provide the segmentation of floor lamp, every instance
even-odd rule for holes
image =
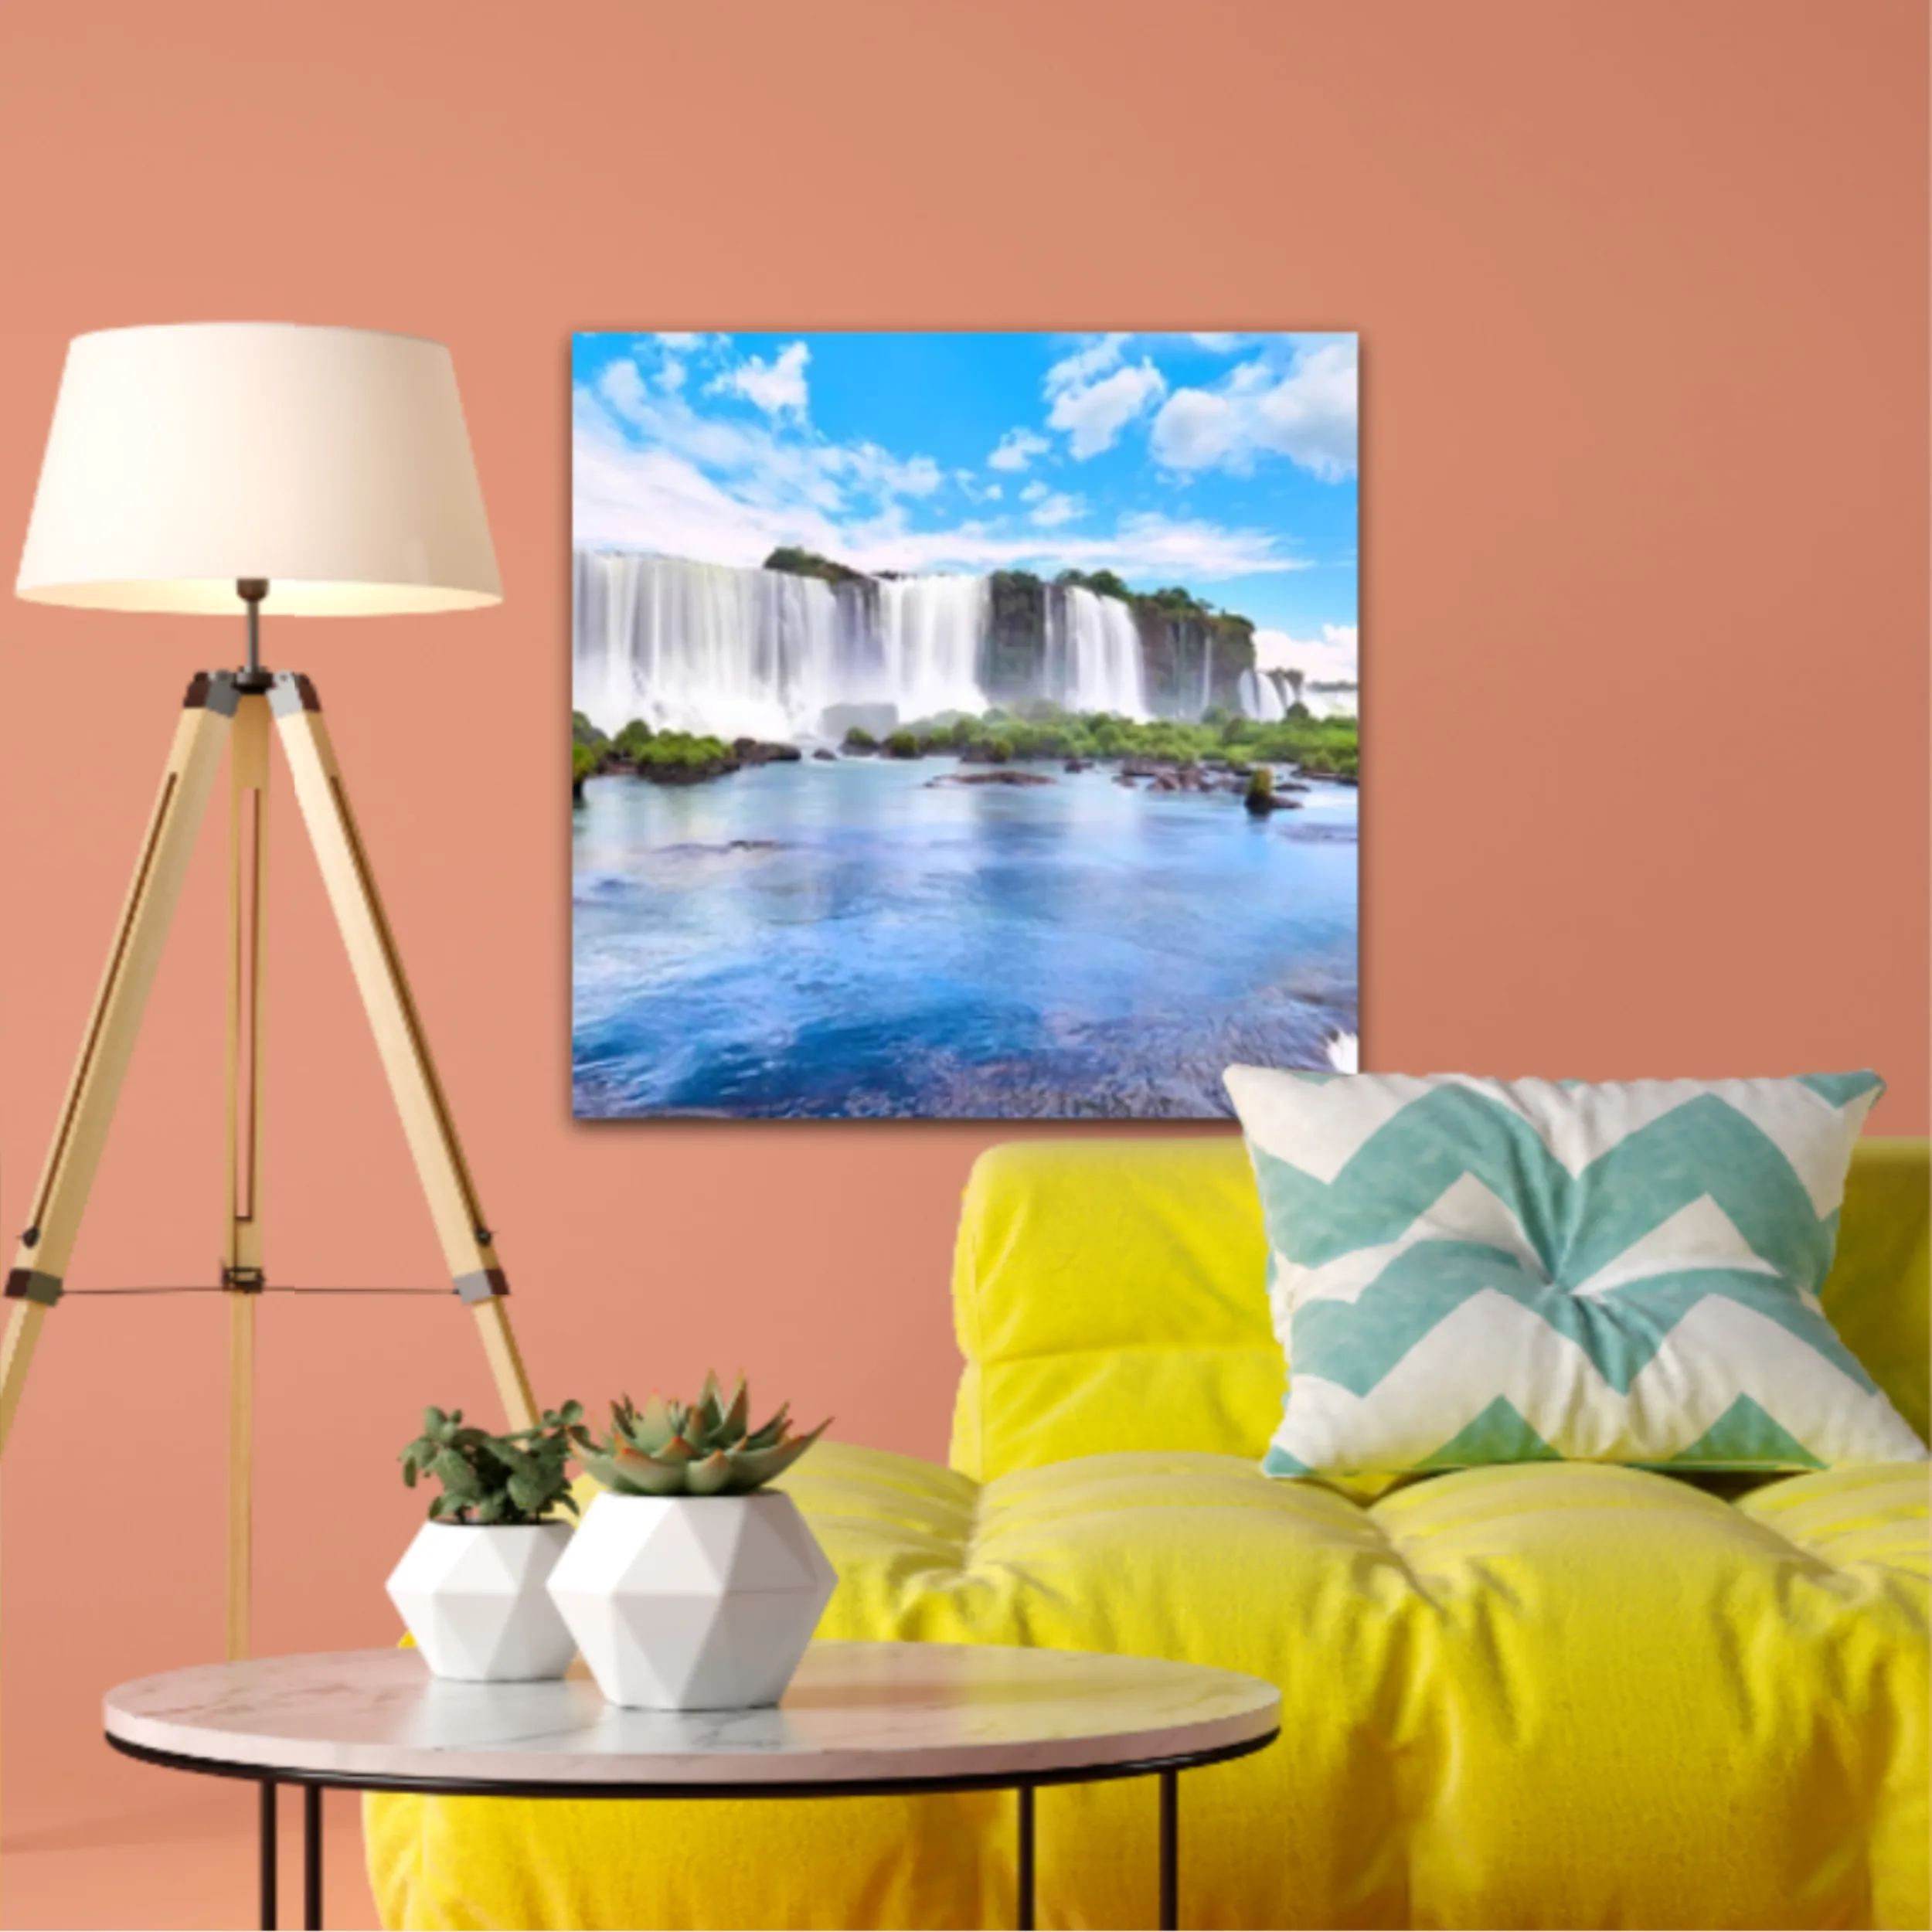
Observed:
[[[4,1287],[9,1313],[0,1349],[0,1451],[3,1452],[43,1322],[56,1305],[198,829],[226,750],[231,807],[226,1236],[219,1286],[229,1299],[230,1341],[226,1622],[229,1655],[246,1655],[250,1645],[253,1355],[256,1311],[266,1284],[259,1165],[262,1137],[263,960],[270,742],[279,740],[454,1286],[474,1313],[498,1391],[512,1427],[534,1423],[537,1413],[504,1303],[507,1287],[379,898],[312,682],[301,673],[264,668],[259,649],[260,614],[321,616],[431,612],[485,607],[501,598],[495,557],[448,351],[423,339],[343,328],[235,323],[120,329],[78,337],[70,348],[19,573],[18,594],[37,602],[119,611],[222,615],[246,620],[247,658],[239,669],[197,672],[190,682],[125,903],[29,1218]]]

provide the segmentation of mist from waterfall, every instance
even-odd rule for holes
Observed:
[[[898,723],[993,707],[980,679],[994,621],[990,580],[964,573],[840,580],[626,552],[578,550],[573,580],[573,705],[608,733],[640,716],[655,727],[784,741],[832,736],[825,715],[831,706],[886,707]],[[1141,721],[1151,716],[1141,631],[1126,604],[1081,587],[1044,587],[1045,633],[1037,696],[1075,712],[1108,712]],[[1212,662],[1203,667],[1200,709],[1206,708]]]

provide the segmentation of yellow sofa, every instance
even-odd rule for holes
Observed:
[[[1260,1476],[1255,1462],[1277,1417],[1284,1376],[1265,1309],[1260,1218],[1238,1141],[1208,1140],[1030,1142],[990,1151],[968,1185],[954,1282],[963,1378],[949,1468],[845,1445],[821,1445],[789,1481],[842,1574],[821,1635],[1022,1643],[1183,1657],[1270,1677],[1284,1694],[1283,1736],[1262,1755],[1182,1781],[1182,1922],[1198,1926],[1925,1927],[1928,1918],[1928,1473],[1924,1465],[1838,1469],[1760,1483],[1692,1481],[1612,1466],[1525,1464],[1439,1475],[1369,1498]],[[366,1811],[370,1868],[386,1924],[418,1927],[998,1926],[1014,1923],[1011,1799],[993,1795],[680,1806],[372,1798]],[[1847,1341],[1922,1435],[1927,1427],[1927,1144],[1868,1141],[1855,1163],[1827,1307]],[[1145,1926],[1155,1909],[1153,1791],[1131,1784],[1041,1794],[1039,1921],[1044,1926]]]

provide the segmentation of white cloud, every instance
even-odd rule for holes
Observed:
[[[820,459],[831,474],[847,477],[857,485],[881,494],[927,497],[939,489],[945,480],[944,473],[931,457],[921,454],[901,461],[879,446],[869,443],[849,446],[825,445],[820,448]]]
[[[1194,332],[1191,333],[1190,338],[1197,347],[1214,353],[1231,352],[1240,345],[1242,338],[1238,333]]]
[[[1020,500],[1024,502],[1037,502],[1050,494],[1049,486],[1043,481],[1036,480],[1026,485],[1019,492]]]
[[[658,332],[654,339],[665,350],[673,352],[688,352],[700,347],[707,338],[702,332]]]
[[[1124,516],[1110,535],[1014,531],[972,522],[950,530],[913,531],[849,526],[828,544],[809,543],[868,571],[989,570],[1005,567],[1114,569],[1124,576],[1165,583],[1217,581],[1241,576],[1295,571],[1308,567],[1304,560],[1284,553],[1274,532],[1230,529],[1199,521],[1174,519],[1157,512]]]
[[[658,380],[661,386],[667,392],[674,393],[682,389],[685,382],[687,372],[682,362],[673,356],[666,356],[658,372]]]
[[[1167,389],[1165,382],[1151,362],[1145,359],[1138,365],[1122,367],[1093,383],[1059,389],[1049,414],[1049,425],[1068,434],[1071,455],[1083,461],[1109,448],[1125,425],[1159,400]]]
[[[573,536],[578,545],[632,548],[726,563],[755,565],[778,545],[799,544],[870,571],[989,570],[1005,567],[1113,569],[1132,579],[1194,583],[1306,569],[1273,530],[1233,528],[1145,512],[1124,516],[1109,534],[971,519],[944,529],[909,529],[900,498],[885,494],[861,511],[850,497],[878,468],[872,458],[820,445],[789,446],[760,423],[723,423],[698,416],[681,399],[659,395],[611,364],[594,389],[579,389],[575,403]]]
[[[813,438],[808,428],[701,413],[679,394],[665,394],[648,384],[628,359],[612,362],[574,399],[577,540],[646,549],[723,563],[757,563],[777,544],[800,544],[836,556],[856,531],[874,546],[889,540],[900,526],[892,520],[902,499],[928,498],[943,487],[945,473],[927,455],[901,459],[874,443],[838,445]]]
[[[662,395],[648,389],[631,362],[611,363],[600,377],[595,395],[584,396],[593,410],[606,406],[616,421],[606,427],[621,441],[640,437],[712,472],[754,502],[798,503],[828,512],[842,508],[845,501],[842,474],[864,461],[855,452],[807,440],[789,440],[763,423],[702,413],[679,395]],[[624,436],[615,427],[620,422],[633,436]]]
[[[1050,396],[1063,389],[1084,386],[1119,363],[1129,336],[1123,332],[1090,338],[1080,348],[1049,367],[1045,382],[1046,393]]]
[[[1155,421],[1151,441],[1158,459],[1168,468],[1182,470],[1209,467],[1227,457],[1237,444],[1239,418],[1236,406],[1224,395],[1196,389],[1182,389],[1168,399]]]
[[[988,468],[1011,472],[1026,469],[1033,457],[1043,454],[1051,447],[1046,439],[1022,427],[1009,430],[987,458]]]
[[[1168,397],[1155,421],[1151,444],[1157,459],[1168,468],[1183,471],[1219,467],[1238,472],[1248,470],[1259,454],[1284,455],[1325,481],[1338,481],[1355,473],[1357,464],[1357,360],[1355,345],[1351,342],[1325,343],[1297,352],[1284,369],[1264,357],[1241,365],[1213,389],[1183,388]]]
[[[971,502],[981,503],[1000,501],[1004,495],[1002,485],[996,482],[984,482],[975,471],[964,468],[952,471],[952,480],[963,495]]]
[[[753,355],[723,372],[709,386],[708,393],[739,393],[773,418],[788,413],[802,419],[807,410],[808,393],[804,372],[811,354],[807,344],[794,341],[769,360]]]
[[[609,362],[597,376],[597,386],[600,395],[619,413],[627,414],[645,405],[646,388],[634,362],[625,357]]]
[[[1301,671],[1311,679],[1356,681],[1359,670],[1358,629],[1357,625],[1323,624],[1319,638],[1298,638],[1286,631],[1258,628],[1254,634],[1257,666],[1262,670],[1291,669]]]
[[[1086,507],[1083,498],[1070,494],[1048,493],[1040,497],[1030,512],[1030,519],[1035,526],[1044,529],[1056,528],[1077,519],[1084,514]]]
[[[803,541],[815,547],[835,538],[833,526],[815,513],[758,508],[712,481],[690,461],[662,448],[638,450],[619,440],[589,430],[579,425],[573,460],[573,535],[578,544],[644,549],[732,564],[756,566],[777,544]]]

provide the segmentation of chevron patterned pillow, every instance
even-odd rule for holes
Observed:
[[[1586,1084],[1467,1078],[1301,1074],[1235,1066],[1225,1076],[1254,1163],[1270,1246],[1270,1299],[1292,1375],[1283,1420],[1262,1465],[1269,1475],[1378,1475],[1539,1459],[1591,1460],[1707,1471],[1764,1471],[1926,1459],[1927,1450],[1835,1334],[1820,1305],[1852,1145],[1883,1084],[1873,1073],[1754,1080]]]

